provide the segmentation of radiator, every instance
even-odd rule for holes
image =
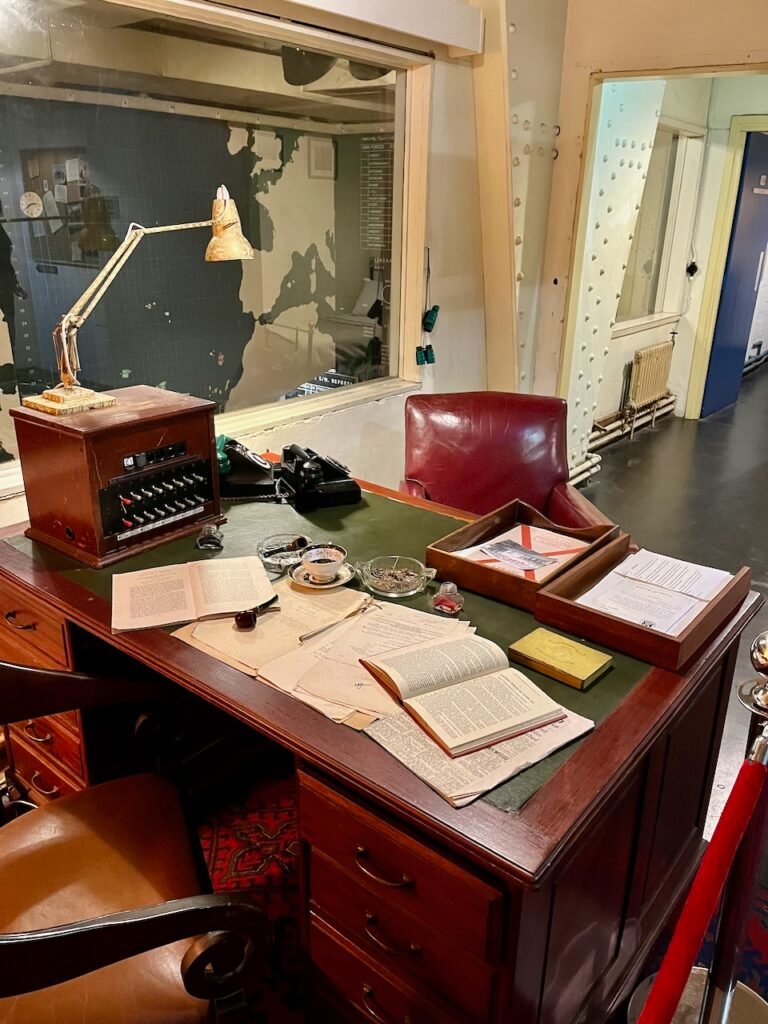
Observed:
[[[674,345],[673,341],[669,340],[638,350],[635,354],[630,374],[627,405],[636,410],[657,402],[668,394],[668,384]]]

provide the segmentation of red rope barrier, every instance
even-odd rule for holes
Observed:
[[[714,912],[737,850],[754,811],[766,778],[766,766],[754,761],[745,761],[741,769],[702,861],[661,967],[637,1024],[671,1024],[710,921]]]

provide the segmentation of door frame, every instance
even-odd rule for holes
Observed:
[[[739,194],[747,136],[751,132],[768,132],[768,115],[737,115],[732,118],[710,254],[693,350],[685,413],[685,418],[696,419],[700,417],[716,324]]]

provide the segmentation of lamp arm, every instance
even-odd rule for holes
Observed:
[[[60,321],[53,333],[54,344],[57,352],[61,379],[59,387],[70,388],[78,384],[77,372],[80,368],[77,347],[77,333],[111,285],[144,236],[150,234],[209,227],[214,224],[213,219],[202,221],[145,228],[139,225],[131,225],[123,241],[96,277]]]

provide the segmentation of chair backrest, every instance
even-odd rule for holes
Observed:
[[[566,401],[556,398],[488,391],[450,394],[416,395],[407,398],[405,414],[406,478],[421,483],[430,499],[472,512],[484,514],[518,497],[545,513],[552,487],[568,478],[566,443]]]

